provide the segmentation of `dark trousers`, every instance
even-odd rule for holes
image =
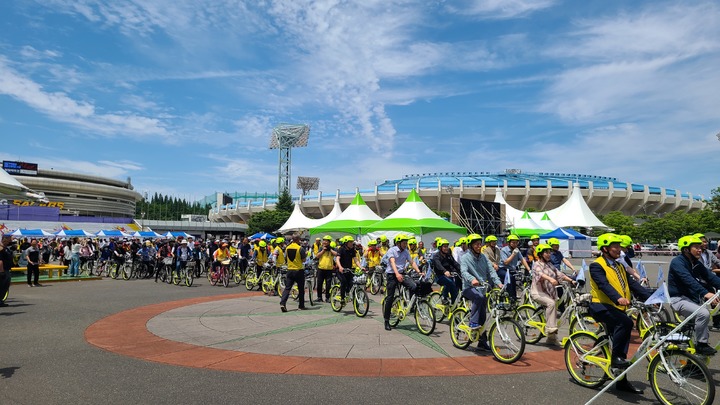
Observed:
[[[299,308],[303,308],[305,305],[305,275],[303,270],[288,270],[286,277],[285,284],[285,288],[282,294],[280,305],[285,307],[292,288],[295,283],[299,284],[298,285],[299,297]]]
[[[516,300],[517,298],[516,285],[516,281],[515,276],[513,272],[506,268],[500,267],[497,272],[498,277],[504,282],[507,272],[510,272],[510,283],[507,284],[506,289],[508,293],[511,300]]]
[[[453,278],[449,278],[444,275],[437,277],[437,283],[443,287],[442,297],[445,298],[450,298],[450,302],[454,303],[459,291],[456,282]]]
[[[353,272],[346,272],[342,273],[338,271],[337,274],[341,284],[341,298],[345,298],[346,294],[351,290],[353,279]]]
[[[320,300],[323,296],[323,282],[325,282],[325,286],[324,291],[325,289],[324,297],[325,295],[325,300],[329,300],[330,295],[330,291],[333,273],[335,273],[331,270],[325,270],[319,269],[317,272],[317,296]]]
[[[392,305],[395,299],[395,292],[398,286],[398,281],[394,273],[386,273],[387,283],[386,298],[385,300],[384,317],[385,320],[389,320],[391,311]],[[403,275],[403,279],[402,283],[412,294],[416,290],[416,285],[412,278],[407,275]]]
[[[633,325],[632,319],[625,314],[626,313],[610,305],[597,303],[592,303],[589,308],[590,313],[596,321],[604,323],[607,328],[606,332],[613,342],[612,356],[626,359]]]
[[[39,265],[37,264],[32,264],[28,263],[27,268],[27,283],[30,284],[38,284],[39,282]],[[34,281],[31,280],[34,278]]]
[[[0,301],[4,297],[6,292],[9,290],[11,282],[11,274],[10,270],[7,270],[2,273],[0,273]]]

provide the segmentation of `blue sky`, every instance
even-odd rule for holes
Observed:
[[[708,195],[717,185],[720,121],[720,7],[716,1],[565,1],[555,0],[379,1],[85,0],[0,1],[0,159],[37,162],[42,167],[96,174],[122,179],[130,176],[137,190],[198,198],[216,191],[276,191],[278,154],[267,148],[272,128],[279,123],[306,123],[312,127],[308,148],[293,150],[292,185],[296,176],[318,176],[323,193],[369,187],[405,174],[441,171],[502,171],[510,167],[530,171],[575,172],[617,177],[621,180]]]

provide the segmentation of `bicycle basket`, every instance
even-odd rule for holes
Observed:
[[[173,261],[173,258],[169,257],[163,259],[163,263],[166,265],[171,265]]]
[[[420,281],[417,285],[416,295],[421,296],[426,296],[432,293],[433,292],[432,287],[432,283],[428,282]]]
[[[584,293],[586,294],[578,294],[576,297],[576,301],[578,306],[587,307],[589,307],[590,304],[592,299],[592,295],[588,293]]]
[[[365,285],[367,281],[367,276],[364,274],[361,275],[353,277],[353,283],[356,284],[361,285]]]
[[[227,265],[226,266],[230,264],[231,260],[229,259],[228,259],[221,261],[222,266],[223,265]]]

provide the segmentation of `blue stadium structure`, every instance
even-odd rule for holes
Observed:
[[[337,199],[343,209],[351,202],[356,192],[359,191],[369,207],[382,217],[386,216],[395,205],[401,204],[412,189],[416,189],[424,202],[433,209],[451,212],[451,199],[464,198],[492,202],[499,188],[507,203],[520,210],[531,209],[543,211],[558,207],[570,196],[574,183],[578,184],[588,205],[597,216],[613,211],[620,211],[628,215],[647,214],[662,214],[679,210],[688,212],[702,209],[705,204],[703,196],[668,188],[626,182],[610,177],[582,174],[552,173],[546,172],[528,173],[515,169],[510,169],[503,172],[444,172],[407,175],[400,179],[386,181],[370,190],[337,191],[332,194],[319,193],[315,196],[294,199],[300,201],[302,210],[308,217],[319,218],[329,214]],[[246,222],[253,213],[274,207],[277,200],[276,196],[253,197],[253,194],[229,194],[233,201],[229,204],[216,204],[223,199],[219,192],[219,198],[207,197],[206,201],[212,205],[209,217],[211,221],[226,222]]]

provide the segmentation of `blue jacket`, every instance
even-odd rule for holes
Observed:
[[[472,280],[476,279],[481,283],[485,281],[494,286],[501,284],[501,282],[488,258],[483,254],[476,255],[473,251],[470,251],[463,255],[460,262],[461,274],[463,281],[463,290],[472,287]]]
[[[713,292],[711,288],[720,289],[720,278],[704,266],[700,260],[690,260],[684,255],[679,255],[672,259],[670,266],[668,277],[668,291],[671,297],[678,297],[683,296],[689,298],[698,305],[704,302],[703,296],[709,292]]]

